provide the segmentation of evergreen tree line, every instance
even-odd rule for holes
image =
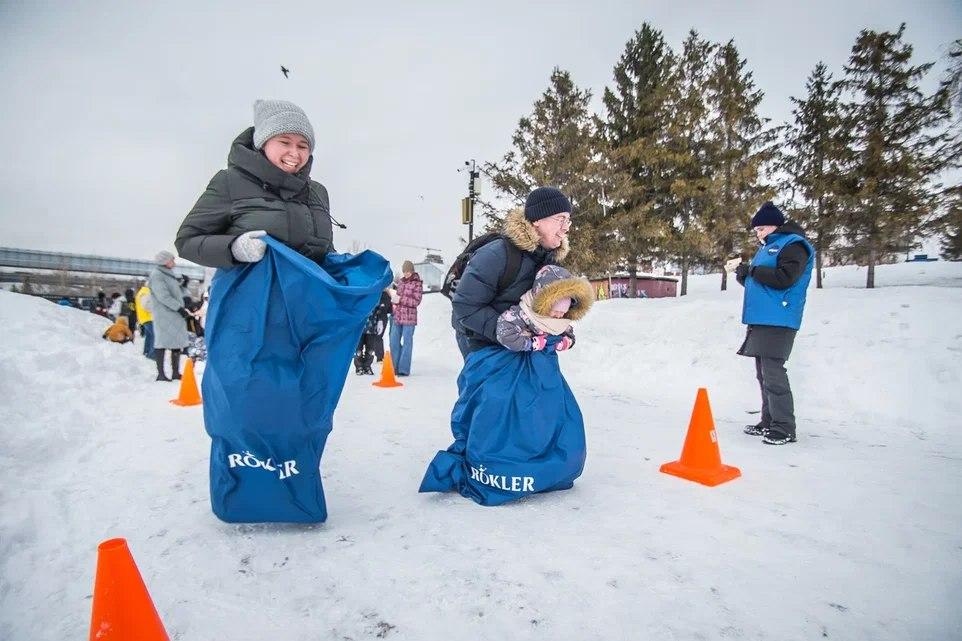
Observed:
[[[591,113],[592,92],[578,87],[566,70],[554,69],[548,87],[514,131],[511,149],[499,160],[482,167],[501,198],[519,207],[534,185],[558,185],[573,201],[572,252],[566,262],[575,270],[590,276],[623,269],[633,278],[657,262],[672,262],[681,272],[681,295],[685,294],[691,268],[721,269],[721,289],[727,289],[726,261],[753,253],[754,240],[747,227],[749,217],[766,200],[772,200],[805,228],[817,250],[817,287],[821,287],[821,265],[828,261],[867,264],[867,287],[874,287],[874,266],[908,249],[917,236],[944,231],[944,256],[962,259],[962,186],[943,186],[940,176],[960,162],[959,119],[952,119],[952,108],[962,109],[962,40],[955,42],[949,56],[950,66],[938,89],[927,95],[919,86],[935,63],[912,64],[912,46],[903,41],[904,23],[896,32],[861,31],[837,80],[822,61],[810,73],[804,98],[793,98],[793,121],[775,125],[758,112],[763,95],[734,42],[712,43],[691,30],[678,51],[672,50],[661,32],[645,22],[629,41],[613,70],[613,83],[603,91],[604,115]],[[480,203],[494,229],[506,213],[490,202]]]

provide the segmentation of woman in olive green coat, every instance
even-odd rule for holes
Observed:
[[[256,262],[263,257],[266,247],[261,237],[268,234],[316,262],[321,262],[326,254],[332,250],[332,224],[328,194],[325,186],[309,179],[315,140],[313,130],[305,113],[291,102],[259,99],[254,104],[254,126],[242,132],[234,141],[229,152],[227,168],[217,173],[181,225],[175,243],[180,256],[198,264],[213,267],[229,267],[245,262]]]

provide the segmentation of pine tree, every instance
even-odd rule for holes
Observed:
[[[943,230],[944,236],[942,241],[941,252],[942,257],[948,260],[962,260],[962,184],[958,184],[946,190],[945,214],[939,222]],[[946,57],[949,64],[942,84],[948,89],[950,106],[954,113],[954,125],[962,124],[962,39],[957,39],[952,44]],[[957,168],[962,161],[956,153],[956,161],[951,165]]]
[[[686,295],[690,267],[709,255],[709,241],[705,228],[710,202],[712,181],[711,160],[715,155],[709,129],[709,105],[706,98],[712,56],[717,46],[701,38],[695,30],[691,30],[675,63],[672,75],[670,97],[671,115],[667,124],[663,146],[668,153],[664,173],[668,186],[668,202],[664,208],[668,234],[665,244],[668,256],[679,263],[681,274],[680,295]]]
[[[846,227],[854,256],[868,264],[866,288],[875,287],[875,266],[883,255],[905,249],[905,243],[931,222],[937,211],[942,191],[936,181],[957,147],[944,125],[950,117],[947,86],[926,97],[918,85],[933,64],[911,65],[912,46],[901,41],[905,28],[903,23],[896,33],[861,30],[845,70],[844,88],[851,93],[851,101],[847,106],[847,126],[852,135],[852,159],[847,174],[851,192],[847,208]]]
[[[714,245],[711,260],[722,267],[721,290],[727,289],[727,272],[723,265],[731,256],[744,252],[747,241],[746,218],[760,202],[771,196],[774,191],[762,184],[761,177],[763,166],[774,158],[775,130],[765,130],[764,125],[768,122],[757,113],[764,93],[756,88],[751,72],[746,69],[747,61],[741,58],[733,41],[728,41],[717,53],[709,83],[709,99],[714,112],[711,126],[714,139],[714,156],[711,160],[714,174],[714,210],[709,216],[709,232],[712,236]]]
[[[962,39],[957,39],[952,44],[947,57],[949,61],[949,67],[946,73],[944,84],[948,88],[950,105],[955,111],[957,120],[962,120]]]
[[[962,184],[950,189],[950,196],[946,204],[946,214],[943,221],[945,228],[945,234],[941,246],[941,256],[947,260],[962,260]]]
[[[607,177],[610,187],[608,194],[614,203],[605,226],[613,238],[618,259],[628,271],[630,296],[636,296],[638,263],[664,252],[664,209],[667,200],[668,184],[663,172],[668,153],[662,144],[670,117],[670,89],[673,55],[660,32],[645,22],[628,43],[613,71],[614,87],[606,88],[603,99],[607,114],[604,123],[605,150],[611,171]]]
[[[607,261],[598,251],[604,245],[598,231],[602,216],[601,183],[597,176],[599,169],[596,158],[599,144],[589,106],[591,98],[591,90],[580,90],[573,82],[568,72],[555,67],[551,75],[549,87],[535,103],[531,114],[521,118],[512,138],[513,146],[499,162],[486,164],[483,170],[498,191],[510,201],[511,208],[522,206],[528,193],[537,186],[551,185],[560,188],[572,202],[571,252],[565,262],[575,271],[590,272]],[[500,222],[499,212],[491,207],[494,221]]]
[[[848,147],[848,132],[842,110],[840,84],[834,81],[826,65],[819,61],[807,82],[807,96],[803,99],[792,97],[794,122],[785,129],[784,155],[788,161],[781,164],[795,193],[802,202],[792,210],[793,216],[811,233],[816,251],[816,286],[822,288],[822,265],[825,252],[830,249],[840,230],[841,204],[839,194],[844,189],[839,180]]]

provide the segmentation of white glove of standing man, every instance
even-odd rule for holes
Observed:
[[[389,293],[390,298],[392,303],[394,304],[398,304],[400,300],[400,298],[399,294],[396,289],[392,288]]]
[[[258,262],[264,257],[266,250],[266,243],[259,239],[267,234],[265,230],[257,230],[243,233],[234,240],[231,245],[231,251],[235,259],[239,262]]]

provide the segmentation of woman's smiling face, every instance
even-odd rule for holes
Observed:
[[[311,151],[307,140],[303,135],[292,133],[283,133],[269,139],[263,146],[263,152],[270,162],[287,173],[295,173],[302,169],[309,159]]]

